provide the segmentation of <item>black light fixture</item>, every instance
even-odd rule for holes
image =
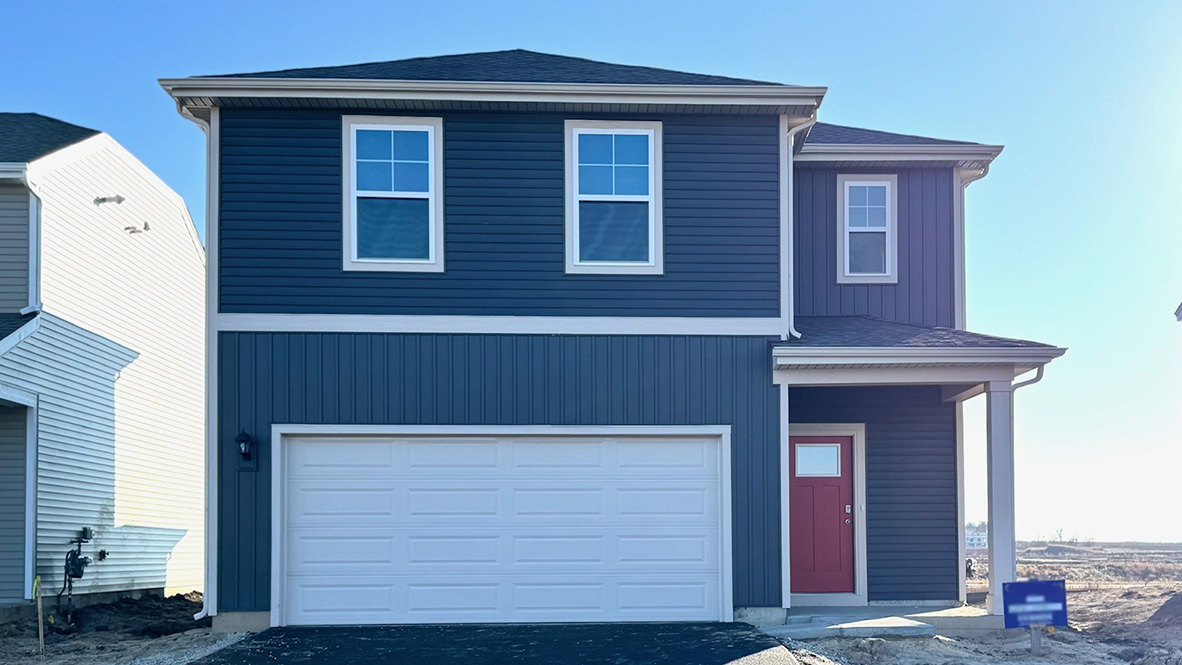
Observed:
[[[252,437],[243,430],[236,436],[235,441],[238,447],[239,453],[244,461],[250,461],[252,458],[252,451],[253,441]]]

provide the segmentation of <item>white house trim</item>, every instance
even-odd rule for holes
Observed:
[[[159,84],[185,109],[198,105],[183,103],[189,99],[243,98],[259,97],[280,98],[457,101],[484,102],[634,104],[781,106],[800,106],[812,108],[819,106],[827,88],[783,85],[663,85],[567,83],[421,81],[374,79],[337,79],[241,77],[193,77],[159,79]]]
[[[707,317],[585,317],[434,315],[356,315],[211,313],[217,330],[248,332],[302,332],[511,334],[690,335],[781,336],[781,319],[770,317],[753,318]]]
[[[830,366],[904,365],[925,364],[935,366],[1017,364],[1027,363],[1044,364],[1064,354],[1066,349],[1045,346],[1027,347],[781,347],[774,348],[772,353],[776,368]]]
[[[270,626],[284,625],[283,604],[284,555],[285,501],[283,477],[285,465],[285,438],[306,435],[361,436],[469,436],[490,435],[513,436],[551,436],[566,435],[589,436],[715,436],[719,438],[720,472],[720,615],[723,621],[733,621],[733,545],[731,511],[731,427],[714,425],[698,426],[573,426],[551,425],[514,426],[392,425],[274,424],[271,428],[270,450],[271,462],[271,587]]]
[[[854,474],[855,572],[855,589],[853,593],[791,593],[790,574],[783,574],[782,598],[790,599],[784,607],[864,606],[868,604],[867,538],[866,521],[865,423],[827,424],[793,424],[788,426],[788,437],[782,437],[781,460],[782,492],[788,492],[790,481],[789,472],[790,436],[850,436],[853,441]],[[789,499],[782,495],[781,543],[784,571],[790,571],[790,535],[788,515]],[[781,390],[786,390],[787,386],[781,383]]]
[[[207,252],[206,269],[206,441],[205,562],[206,566],[202,610],[194,617],[217,616],[218,526],[218,467],[219,463],[217,439],[218,396],[218,262],[220,159],[220,110],[213,107],[208,124],[195,119],[207,135],[206,175],[207,179],[206,214],[206,244],[211,250]]]
[[[41,249],[40,251],[41,232],[40,215],[41,205],[40,200],[30,188],[28,195],[29,218],[28,233],[28,305],[20,311],[24,314],[41,310],[40,277]]]
[[[41,324],[40,317],[34,317],[12,333],[0,340],[0,355],[2,355],[10,350],[23,340],[38,330]]]
[[[836,204],[838,224],[837,235],[837,265],[836,280],[838,284],[896,284],[898,280],[898,179],[896,174],[837,174],[837,200]],[[849,224],[849,187],[859,185],[886,186],[886,225],[881,230],[877,227],[862,227],[859,231]],[[885,234],[884,251],[884,273],[850,273],[850,234],[858,232],[881,233]]]
[[[905,145],[861,144],[826,144],[807,142],[795,158],[797,162],[827,162],[831,161],[852,162],[862,162],[951,161],[983,166],[995,159],[1003,151],[1003,146],[975,144]]]
[[[965,565],[966,555],[966,543],[963,531],[965,524],[965,488],[964,484],[965,472],[964,445],[963,410],[963,401],[956,401],[955,407],[956,471],[957,495],[958,553],[958,601],[963,604],[967,602],[966,577],[967,573]]]

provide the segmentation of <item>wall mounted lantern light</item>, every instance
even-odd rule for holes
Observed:
[[[252,453],[253,441],[252,437],[243,430],[235,438],[239,453],[244,461],[250,461],[252,458]]]

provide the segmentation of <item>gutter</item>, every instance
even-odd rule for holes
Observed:
[[[1036,347],[774,347],[772,354],[777,369],[796,365],[857,366],[894,364],[925,365],[951,365],[1043,364],[1062,356],[1066,350],[1058,347],[1040,346]]]
[[[27,182],[27,163],[21,162],[0,162],[0,180],[18,180],[22,182]]]
[[[815,110],[806,121],[789,129],[788,115],[781,115],[779,124],[780,146],[781,191],[780,199],[784,208],[781,214],[781,229],[786,237],[781,243],[781,264],[784,272],[781,277],[781,304],[787,324],[781,339],[802,338],[801,333],[794,328],[794,159],[793,153],[796,137],[812,127],[817,121],[817,115]]]
[[[921,144],[826,144],[810,143],[803,147],[797,160],[803,162],[832,161],[931,161],[990,162],[1002,152],[1004,146],[979,144]]]

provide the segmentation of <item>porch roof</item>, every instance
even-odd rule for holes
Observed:
[[[1051,345],[1025,340],[988,335],[944,327],[931,327],[895,322],[868,316],[808,316],[795,318],[795,327],[802,334],[802,338],[780,343],[777,347],[895,347],[918,348],[1036,348],[1055,349]]]

